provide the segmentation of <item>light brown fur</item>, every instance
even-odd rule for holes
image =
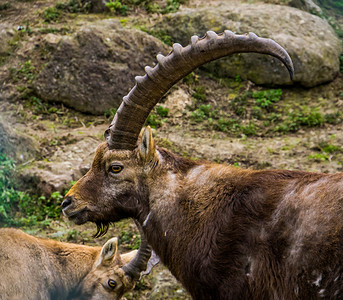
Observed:
[[[119,299],[126,292],[134,288],[134,282],[126,276],[121,267],[132,259],[136,253],[136,250],[120,256],[117,251],[117,239],[111,239],[102,247],[93,247],[39,238],[29,235],[17,229],[1,228],[0,233],[0,300],[40,300],[87,299]],[[108,285],[108,279],[114,280],[117,285],[113,290]]]

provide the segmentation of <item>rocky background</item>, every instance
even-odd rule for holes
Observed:
[[[98,239],[91,237],[95,232],[94,225],[76,226],[61,218],[59,206],[65,191],[88,170],[94,152],[124,95],[134,86],[134,76],[144,74],[144,66],[155,64],[157,53],[168,54],[174,41],[187,46],[192,35],[203,36],[209,29],[218,32],[229,30],[239,34],[253,32],[262,37],[272,38],[286,49],[292,58],[295,68],[294,80],[290,81],[287,72],[280,62],[271,57],[257,54],[239,54],[207,64],[188,76],[170,90],[147,120],[147,124],[156,129],[155,136],[159,144],[192,159],[205,159],[246,168],[282,168],[326,172],[342,171],[343,145],[343,62],[342,45],[343,3],[338,0],[298,0],[232,1],[130,0],[124,1],[84,0],[54,1],[0,0],[0,225],[5,226],[17,226],[32,234],[80,243],[101,244],[113,235],[119,236],[122,252],[139,246],[139,237],[131,221],[124,221],[114,225],[105,237]],[[126,299],[189,299],[188,295],[163,266],[159,266],[138,284],[133,292],[126,295]]]

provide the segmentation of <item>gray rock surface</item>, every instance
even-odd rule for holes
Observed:
[[[249,4],[231,5],[225,3],[217,7],[197,9],[185,9],[180,12],[164,16],[162,20],[156,23],[154,27],[163,30],[172,37],[174,41],[180,42],[184,45],[188,44],[192,35],[203,36],[208,29],[217,32],[229,30],[239,34],[253,32],[262,37],[272,38],[286,49],[292,58],[295,69],[294,83],[298,83],[306,87],[312,87],[333,80],[339,71],[339,59],[342,49],[341,43],[331,27],[325,20],[295,8],[280,5],[262,4]],[[279,61],[269,56],[257,54],[239,54],[231,57],[216,61],[205,66],[206,69],[220,77],[240,75],[244,79],[248,79],[258,84],[279,85],[285,85],[292,84],[286,70]]]
[[[38,147],[34,140],[24,132],[24,128],[15,125],[10,123],[0,114],[0,153],[3,153],[21,163],[36,159],[40,156]],[[0,109],[1,112],[1,106]]]
[[[33,84],[36,91],[42,98],[49,101],[60,102],[81,112],[96,114],[103,114],[106,110],[119,106],[122,99],[134,85],[134,77],[144,74],[144,67],[157,59],[154,57],[160,52],[166,53],[166,46],[159,40],[141,31],[134,29],[125,29],[118,21],[109,19],[83,25],[75,35],[64,36],[59,39],[51,35],[45,38],[46,45],[52,52],[51,58]]]
[[[9,50],[10,50],[10,46],[9,42],[13,39],[14,39],[17,34],[17,33],[13,25],[4,23],[0,23],[0,56],[5,55],[7,55]]]

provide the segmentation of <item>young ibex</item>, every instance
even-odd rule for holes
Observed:
[[[206,62],[237,52],[256,52],[270,54],[283,62],[292,76],[293,72],[292,62],[284,49],[270,39],[257,38],[254,34],[238,35],[227,31],[219,35],[209,31],[204,38],[192,37],[191,44],[184,48],[176,43],[168,56],[157,55],[158,63],[154,68],[146,67],[146,76],[136,78],[137,84],[124,99],[110,127],[105,133],[107,140],[98,147],[90,170],[72,188],[62,204],[65,215],[78,224],[90,221],[97,223],[99,232],[106,230],[109,223],[125,218],[134,218],[142,225],[149,243],[164,263],[195,299],[292,299],[343,298],[343,174],[331,175],[279,170],[243,170],[232,166],[198,162],[179,157],[165,149],[155,146],[150,128],[146,128],[140,139],[139,133],[150,111],[170,87],[195,68]]]
[[[117,238],[113,238],[106,242],[103,247],[93,247],[39,238],[29,235],[17,229],[3,228],[0,232],[0,268],[1,272],[0,289],[0,299],[7,300],[39,300],[94,299],[106,299],[110,300],[119,299],[127,292],[133,288],[136,280],[140,278],[140,272],[145,271],[151,251],[143,235],[140,249],[121,255],[117,252]]]

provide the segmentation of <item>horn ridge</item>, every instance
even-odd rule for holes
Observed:
[[[119,108],[111,124],[108,141],[110,149],[125,149],[130,150],[134,149],[141,129],[150,112],[157,103],[169,89],[181,79],[198,67],[206,63],[234,53],[245,53],[252,52],[266,54],[270,55],[280,60],[286,67],[292,80],[294,72],[292,61],[285,49],[272,40],[259,37],[253,33],[241,35],[237,35],[227,29],[222,33],[218,34],[213,31],[209,31],[201,38],[195,35],[191,37],[190,44],[184,47],[177,43],[174,44],[171,52],[166,57],[159,53],[157,56],[157,64],[152,68],[147,66],[145,76],[135,76],[136,84],[124,99]],[[125,135],[120,135],[120,131],[133,133],[129,140]]]
[[[142,229],[141,225],[135,219],[136,226],[138,227],[141,238],[141,241],[139,249],[135,257],[127,264],[122,267],[122,268],[126,275],[131,277],[132,279],[137,280],[140,278],[140,273],[146,270],[149,259],[151,256],[151,252],[152,250],[150,245],[149,245],[147,240]]]

